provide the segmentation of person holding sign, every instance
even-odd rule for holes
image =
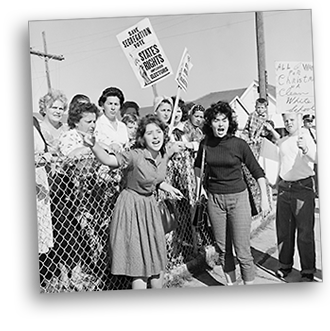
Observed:
[[[300,128],[300,118],[301,114],[293,113],[283,113],[283,119],[285,127],[289,135],[282,138],[278,143],[279,147],[280,159],[276,219],[276,226],[277,240],[279,252],[279,268],[276,273],[278,277],[285,278],[292,270],[294,262],[294,257],[295,237],[297,231],[297,243],[300,260],[301,270],[301,281],[313,282],[315,270],[315,246],[314,231],[315,217],[314,213],[315,205],[315,196],[313,178],[314,174],[313,165],[316,161],[316,146],[312,138],[305,129]]]

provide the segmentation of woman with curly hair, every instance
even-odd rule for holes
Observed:
[[[43,120],[41,121],[40,126],[43,136],[44,136],[48,146],[49,152],[53,154],[57,154],[58,150],[58,139],[60,135],[68,129],[67,125],[63,124],[62,119],[63,119],[63,115],[66,110],[68,106],[68,101],[66,96],[63,92],[58,90],[52,89],[44,96],[40,98],[39,103],[39,113],[43,116]]]
[[[118,197],[110,225],[110,240],[111,274],[116,275],[124,275],[132,277],[132,289],[146,289],[148,279],[152,288],[161,288],[163,283],[163,274],[166,264],[166,254],[165,235],[157,202],[154,194],[158,188],[165,191],[174,199],[182,199],[181,192],[165,182],[166,166],[168,158],[165,146],[166,142],[165,125],[154,115],[150,114],[140,120],[136,135],[136,148],[120,153],[107,153],[95,140],[95,136],[85,135],[85,142],[91,149],[95,155],[102,163],[115,168],[123,164],[126,168],[125,175],[125,187]]]
[[[83,135],[86,133],[93,133],[95,128],[95,124],[99,113],[99,111],[95,104],[88,102],[82,103],[77,103],[71,107],[70,106],[67,122],[70,129],[62,134],[59,138],[59,149],[62,155],[66,156],[73,157],[90,153],[90,149],[83,144]]]
[[[196,180],[200,182],[203,147],[205,150],[205,163],[208,170],[208,175],[205,179],[208,199],[207,206],[210,220],[221,265],[223,268],[228,286],[236,282],[235,263],[233,252],[234,247],[244,284],[248,285],[253,283],[255,276],[254,265],[250,247],[251,210],[248,196],[247,187],[242,174],[242,162],[246,165],[260,186],[261,194],[261,207],[264,214],[268,213],[270,209],[266,188],[265,173],[257,161],[248,145],[243,139],[236,137],[237,123],[233,118],[233,111],[228,103],[220,101],[208,108],[205,113],[205,121],[203,129],[206,136],[199,148],[195,163]]]

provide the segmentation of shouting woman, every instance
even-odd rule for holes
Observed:
[[[233,251],[234,247],[244,284],[248,285],[253,283],[255,276],[254,265],[250,247],[251,210],[248,196],[247,187],[242,174],[242,162],[246,165],[260,186],[261,196],[261,205],[263,213],[267,214],[270,208],[267,196],[265,174],[253,154],[247,143],[234,135],[237,129],[237,123],[233,117],[233,111],[228,103],[219,101],[206,110],[203,131],[207,137],[201,142],[195,163],[195,170],[198,182],[200,178],[200,173],[203,149],[205,148],[205,162],[208,169],[206,181],[206,186],[208,194],[208,212],[221,262],[228,285],[232,285],[236,281],[235,262]]]
[[[166,138],[165,133],[165,125],[154,115],[148,115],[140,121],[136,135],[136,147],[120,154],[114,152],[109,154],[96,142],[94,136],[86,135],[85,142],[91,149],[100,162],[115,168],[124,164],[126,168],[125,177],[125,187],[118,198],[110,225],[110,241],[111,273],[115,275],[124,275],[132,277],[132,289],[146,289],[148,279],[152,288],[161,288],[163,283],[163,274],[166,264],[166,254],[165,235],[161,219],[161,214],[154,193],[158,188],[166,192],[174,198],[179,199],[183,198],[181,192],[165,182],[166,166],[168,157],[165,151]]]

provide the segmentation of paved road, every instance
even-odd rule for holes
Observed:
[[[254,227],[251,237],[252,254],[253,254],[256,266],[256,274],[255,285],[266,284],[275,284],[299,282],[300,278],[300,264],[297,249],[295,254],[293,270],[285,280],[278,279],[275,275],[278,265],[278,252],[276,243],[275,222],[275,217],[270,217],[267,223],[260,223]],[[222,286],[226,284],[222,270],[218,265],[211,270],[204,271],[197,275],[194,275],[190,280],[185,282],[184,287]],[[317,199],[315,212],[316,218],[315,230],[316,246],[316,265],[317,271],[315,275],[315,282],[322,282],[321,248],[320,225],[318,200]],[[236,269],[238,285],[243,285],[238,267]]]

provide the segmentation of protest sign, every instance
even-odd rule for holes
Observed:
[[[185,48],[179,65],[178,68],[175,80],[176,80],[178,84],[182,89],[186,91],[187,90],[188,82],[188,78],[190,70],[192,67],[191,58],[188,52],[187,48]]]
[[[276,182],[278,177],[279,165],[279,150],[278,146],[267,139],[266,138],[262,138],[262,140],[260,152],[259,163],[264,170],[268,181],[271,185],[275,185]]]
[[[174,127],[174,122],[177,110],[181,90],[187,91],[188,83],[188,78],[190,70],[192,67],[191,58],[188,52],[187,48],[185,48],[179,64],[175,79],[178,84],[177,94],[176,97],[171,120],[169,127],[169,134],[171,135],[172,131]]]
[[[276,109],[277,113],[312,113],[315,111],[314,88],[314,83],[313,64],[309,62],[276,62],[275,66],[276,76]]]
[[[117,35],[117,38],[134,72],[142,88],[150,86],[162,80],[172,74],[172,70],[169,61],[168,61],[148,18],[146,18],[139,22],[135,25]]]

